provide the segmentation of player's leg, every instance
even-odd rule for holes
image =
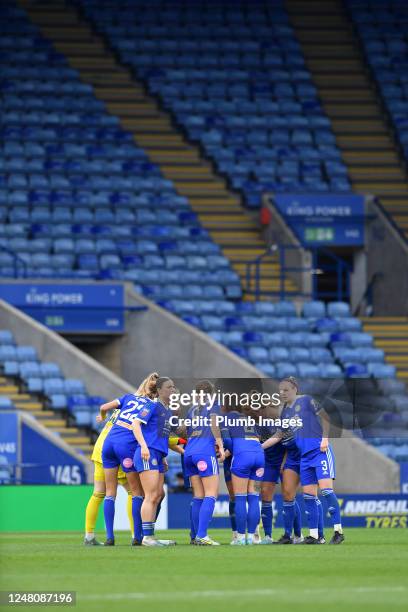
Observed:
[[[106,538],[105,546],[110,546],[114,545],[114,529],[115,503],[117,491],[119,464],[115,467],[109,467],[111,468],[104,467],[105,480],[106,486],[106,495],[104,501],[104,513],[106,532],[107,540]]]
[[[190,471],[191,479],[194,483],[195,491],[203,496],[201,502],[197,502],[197,506],[200,504],[198,516],[198,524],[196,534],[196,544],[201,545],[219,545],[208,536],[208,528],[212,518],[219,487],[219,471],[217,459],[215,455],[203,454],[195,454],[190,457],[192,468]],[[195,475],[201,480],[202,488],[202,493],[198,486]]]
[[[273,517],[272,502],[276,487],[276,483],[269,480],[270,476],[265,469],[265,474],[264,479],[261,484],[261,516],[264,533],[264,537],[260,543],[263,544],[270,544],[273,542],[272,535]]]
[[[247,544],[251,545],[255,543],[255,533],[261,518],[260,503],[260,481],[251,479],[248,481],[247,500],[248,507],[247,516],[247,529],[248,533],[247,538]]]
[[[294,536],[293,537],[293,543],[295,544],[302,543],[303,539],[302,532],[302,518],[301,509],[295,495],[294,505],[295,511],[293,527]]]
[[[208,529],[214,512],[215,502],[218,496],[219,484],[218,464],[213,461],[213,474],[206,476],[201,476],[202,485],[204,490],[204,497],[200,508],[197,534],[196,539],[198,544],[203,545],[218,545],[218,543],[213,541],[208,535]]]
[[[230,474],[230,479],[225,481],[229,497],[229,514],[230,522],[232,533],[232,539],[235,540],[237,536],[236,518],[235,507],[235,499],[232,482]]]
[[[132,493],[129,486],[126,475],[120,466],[118,473],[118,484],[122,486],[126,490],[127,494],[127,502],[126,509],[129,522],[130,529],[132,536],[132,541],[134,537],[134,523],[132,513]]]
[[[155,520],[157,521],[161,508],[161,505],[163,500],[165,496],[164,485],[164,472],[160,474],[159,487],[161,491],[161,494],[159,502],[157,507]]]
[[[156,523],[160,512],[161,505],[165,497],[164,482],[165,481],[164,474],[164,468],[161,464],[159,472],[159,479],[160,499],[156,511]],[[176,545],[176,541],[168,539],[160,539],[159,542],[167,546],[172,545]]]
[[[143,534],[142,545],[160,545],[154,537],[155,520],[158,504],[161,498],[160,479],[160,472],[156,469],[146,469],[140,473],[140,479],[144,493],[144,499],[141,508],[142,530]]]
[[[296,494],[299,484],[299,474],[293,469],[288,468],[283,470],[281,482],[282,482],[283,511],[284,535],[276,542],[279,544],[292,544],[292,534],[294,527],[296,508]]]
[[[85,516],[85,532],[84,545],[100,545],[102,544],[95,539],[95,530],[97,518],[100,506],[105,498],[105,481],[103,468],[102,464],[98,462],[94,462],[94,487],[93,492],[87,504]]]
[[[198,469],[191,456],[184,457],[184,475],[185,479],[189,479],[189,483],[192,489],[192,499],[190,505],[190,544],[195,545],[199,519],[199,514],[204,495],[204,491],[200,477],[198,475]]]
[[[246,545],[247,514],[247,498],[249,477],[242,477],[232,472],[232,481],[235,499],[236,524],[237,526],[237,539],[230,544],[236,545]]]
[[[223,463],[224,477],[225,483],[228,491],[229,497],[229,515],[232,533],[232,537],[234,541],[237,536],[236,522],[235,507],[235,500],[231,476],[231,462],[232,458],[228,457]]]
[[[196,543],[195,539],[197,535],[199,525],[199,521],[200,511],[203,501],[204,497],[204,489],[203,484],[200,477],[196,474],[190,475],[190,480],[193,491],[193,496],[191,504],[191,526],[190,535],[192,539],[194,535],[193,541],[195,545]]]
[[[317,500],[318,510],[318,535],[320,544],[325,544],[326,542],[324,535],[324,517],[323,506],[318,496]]]
[[[333,522],[334,534],[329,544],[341,544],[344,540],[341,518],[340,508],[337,497],[334,492],[333,487],[333,481],[330,477],[325,479],[319,479],[319,485],[324,500],[327,505],[327,508]]]
[[[309,536],[304,539],[304,544],[319,544],[319,531],[318,527],[319,523],[319,513],[317,491],[317,484],[311,482],[315,477],[314,473],[311,473],[308,478],[306,472],[302,472],[303,496],[309,529]],[[308,479],[309,483],[307,484]]]
[[[135,471],[126,472],[128,494],[128,503],[130,501],[130,515],[129,520],[133,526],[132,535],[132,545],[134,546],[141,545],[142,539],[142,528],[141,509],[144,497],[144,493],[139,474]],[[129,515],[129,506],[128,508],[128,517]]]
[[[247,462],[249,469],[249,476],[247,492],[247,502],[248,506],[247,515],[247,544],[250,545],[260,542],[255,539],[255,534],[259,524],[261,516],[260,509],[260,491],[265,472],[265,456],[263,450],[261,449],[256,453],[249,453],[249,459]]]

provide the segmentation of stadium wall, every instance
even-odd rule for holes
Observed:
[[[208,335],[189,325],[174,315],[136,293],[128,284],[126,290],[126,306],[148,306],[143,312],[126,312],[126,335],[120,339],[121,357],[121,376],[130,381],[137,381],[146,376],[148,372],[159,370],[161,374],[179,378],[215,378],[219,377],[250,378],[262,376],[258,370],[220,344],[211,339]]]
[[[312,257],[310,251],[302,247],[301,243],[297,238],[276,207],[272,204],[270,195],[264,195],[263,200],[263,207],[268,210],[271,216],[271,222],[262,228],[262,235],[269,248],[281,244],[293,247],[285,252],[285,261],[288,268],[287,276],[291,278],[300,290],[305,296],[311,295],[312,289],[312,276],[309,271],[312,265]],[[295,300],[300,309],[300,304],[305,300],[298,298]],[[301,271],[302,268],[306,270]]]
[[[59,532],[82,531],[84,527],[84,516],[85,508],[92,491],[92,486],[69,487],[65,486],[29,486],[25,487],[0,487],[0,532]],[[339,495],[344,527],[389,528],[408,528],[408,498],[402,495],[349,495]],[[158,530],[172,528],[189,530],[191,493],[170,493],[165,499],[156,526]],[[211,524],[211,529],[230,529],[228,495],[220,495],[216,501],[214,514]],[[115,517],[115,531],[129,531],[129,526],[126,511],[126,493],[119,487]],[[282,528],[282,497],[278,493],[273,500],[274,528]],[[99,511],[96,530],[100,532],[104,532],[103,512]],[[326,514],[325,519],[326,528],[331,527],[331,521]],[[304,513],[304,507],[302,497],[298,496],[298,501]],[[306,529],[307,522],[304,514],[302,522]],[[63,508],[63,512],[55,512],[55,508]]]
[[[56,333],[12,306],[4,300],[0,300],[0,328],[11,330],[18,344],[29,345],[35,347],[41,361],[52,361],[59,364],[65,377],[72,378],[78,378],[84,381],[88,392],[92,395],[98,395],[110,398],[115,397],[120,393],[127,393],[133,391],[131,385]]]
[[[408,243],[404,237],[388,216],[382,207],[380,202],[372,201],[367,208],[370,219],[367,225],[367,241],[366,245],[367,261],[367,283],[371,282],[375,274],[379,275],[377,280],[373,286],[373,307],[375,316],[408,316]]]
[[[32,345],[37,349],[40,359],[59,363],[65,376],[83,379],[89,393],[111,398],[134,390],[134,384],[144,378],[149,371],[158,370],[165,375],[181,378],[223,377],[248,378],[261,376],[257,370],[203,333],[186,324],[175,316],[135,293],[131,287],[126,287],[126,304],[130,306],[140,305],[147,306],[147,310],[126,313],[126,334],[119,337],[121,366],[121,378],[60,336],[0,299],[0,328],[11,329],[18,343]],[[399,491],[399,465],[359,439],[348,436],[334,441],[338,472],[337,489],[353,493],[390,493]]]

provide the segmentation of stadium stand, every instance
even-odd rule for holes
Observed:
[[[333,132],[345,163],[353,190],[362,193],[370,193],[378,197],[384,208],[407,238],[408,226],[408,184],[403,149],[406,138],[406,119],[404,115],[404,68],[406,72],[406,48],[402,35],[407,26],[406,19],[406,2],[343,0],[316,0],[312,2],[288,0],[286,5],[296,36],[301,44],[307,67],[310,71],[324,109],[331,122]]]
[[[0,272],[3,277],[15,276],[13,252],[26,263],[26,275],[38,278],[74,278],[121,279],[133,282],[138,291],[202,330],[271,377],[294,375],[304,378],[373,377],[395,381],[396,367],[384,362],[384,352],[373,347],[373,336],[361,330],[361,321],[351,316],[347,303],[306,302],[300,317],[292,301],[262,302],[243,300],[239,277],[190,205],[190,198],[180,192],[148,155],[95,94],[92,86],[65,59],[14,4],[7,2],[0,8],[7,21],[7,34],[1,41],[5,65],[1,73],[3,124],[1,193],[4,228]],[[173,39],[163,34],[157,9],[138,12],[142,25],[130,24],[124,3],[82,2],[88,16],[92,16],[125,62],[137,58],[136,77],[145,79],[152,93],[157,94],[189,138],[197,141],[234,188],[243,190],[247,206],[258,207],[260,190],[349,191],[350,184],[327,118],[323,112],[282,4],[273,4],[270,13],[228,11],[223,14],[185,12],[173,14]],[[63,390],[69,395],[65,407],[75,414],[77,424],[89,427],[89,401],[84,394],[75,400],[61,380],[53,390]],[[36,380],[35,393],[47,391],[33,363],[26,370],[13,372]],[[263,177],[253,171],[259,167],[258,153],[273,160]],[[228,74],[238,72],[234,81],[241,83],[235,92],[221,85]],[[238,57],[241,63],[216,65],[216,57]],[[405,403],[399,400],[393,403],[393,414],[403,415]],[[236,106],[221,103],[227,93],[236,95]],[[207,121],[216,107],[220,120],[211,126]],[[231,164],[222,166],[217,152],[224,151]],[[261,34],[258,41],[254,40],[251,23]],[[245,43],[245,54],[236,54],[238,44]],[[398,386],[398,395],[404,398],[405,386]],[[206,140],[206,135],[217,134],[213,142]],[[212,39],[205,35],[211,23]],[[267,142],[262,142],[261,133],[267,134]],[[85,72],[91,65],[86,57]]]
[[[1,371],[0,384],[0,410],[22,410],[28,412],[54,433],[59,435],[77,450],[87,453],[91,452],[90,437],[98,428],[95,417],[104,398],[88,395],[82,381],[78,379],[65,379],[59,365],[55,363],[39,361],[35,347],[16,345],[12,332],[0,329],[0,367]]]
[[[105,35],[121,59],[173,115],[176,122],[193,142],[199,142],[206,155],[213,160],[218,171],[226,176],[232,188],[243,192],[246,206],[256,208],[260,206],[262,192],[302,191],[319,192],[350,191],[350,184],[329,121],[323,112],[298,42],[295,38],[282,2],[267,3],[259,2],[243,3],[238,7],[232,3],[217,5],[203,3],[188,7],[181,4],[169,8],[163,2],[104,2],[84,0],[81,4],[85,12],[93,21],[98,31]]]

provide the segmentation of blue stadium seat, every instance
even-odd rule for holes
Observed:
[[[376,378],[380,379],[383,378],[395,378],[396,372],[396,367],[388,364],[372,363],[367,364],[367,369],[370,374]]]
[[[326,315],[326,308],[324,302],[318,301],[312,301],[303,303],[302,312],[303,316],[307,318],[314,319],[323,319]]]
[[[329,317],[337,318],[348,317],[350,316],[350,307],[348,303],[342,302],[330,302],[327,306],[327,313]]]
[[[50,401],[50,405],[53,410],[60,411],[66,410],[67,406],[67,398],[65,394],[61,393],[54,393],[56,394],[51,394],[49,397]]]
[[[0,395],[0,410],[13,410],[15,407],[12,401],[9,397]]]

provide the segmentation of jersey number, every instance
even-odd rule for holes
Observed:
[[[136,401],[129,401],[127,404],[127,409],[126,409],[120,414],[120,418],[125,420],[132,421],[136,418],[137,414],[134,413],[135,406],[136,407],[140,407],[140,402]]]

